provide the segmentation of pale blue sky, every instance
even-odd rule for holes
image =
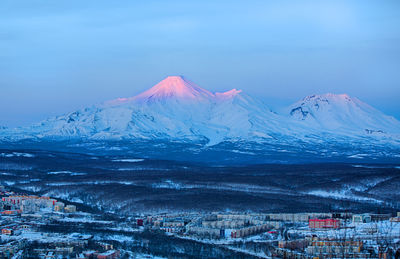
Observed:
[[[221,1],[70,1],[4,0],[0,2],[0,125],[13,126],[27,125],[40,120],[114,98],[132,96],[152,86],[168,75],[183,75],[210,91],[220,91],[238,88],[249,94],[262,98],[274,108],[281,104],[290,104],[307,95],[330,92],[345,93],[359,98],[388,114],[400,117],[400,0],[343,0],[309,1],[305,0]]]

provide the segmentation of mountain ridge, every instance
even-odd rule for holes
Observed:
[[[244,93],[240,90],[233,89],[222,93],[213,93],[204,89],[182,76],[169,76],[151,88],[133,97],[121,98],[52,118],[25,128],[3,129],[0,135],[2,140],[41,139],[55,138],[61,139],[120,140],[142,139],[155,140],[159,139],[176,141],[201,142],[209,146],[218,144],[225,141],[248,141],[274,144],[295,142],[311,144],[315,142],[353,140],[364,142],[373,141],[399,146],[400,122],[353,97],[343,94],[310,95],[290,106],[286,114],[273,113],[265,103]]]

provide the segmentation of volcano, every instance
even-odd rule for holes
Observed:
[[[278,145],[294,146],[307,151],[307,146],[326,143],[356,143],[360,146],[375,144],[384,147],[394,147],[397,151],[400,146],[400,122],[394,118],[386,115],[356,98],[343,94],[311,95],[290,106],[285,114],[273,113],[265,103],[244,93],[240,90],[233,89],[222,93],[214,93],[204,89],[182,76],[169,76],[148,90],[135,96],[113,100],[49,119],[29,127],[13,129],[4,128],[0,130],[1,141],[18,141],[28,139],[37,141],[48,140],[83,140],[100,141],[148,140],[158,140],[191,143],[200,143],[207,146],[211,146],[227,142],[256,143],[272,147]]]

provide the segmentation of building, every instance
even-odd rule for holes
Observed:
[[[13,196],[3,197],[2,200],[4,205],[6,205],[10,206],[16,210],[21,210],[26,213],[36,212],[43,208],[46,209],[52,209],[55,204],[58,201],[45,196],[40,197],[31,195],[32,196],[22,195],[15,195],[17,196]]]
[[[366,223],[370,223],[372,220],[371,216],[368,214],[357,214],[352,216],[352,222],[355,224]]]
[[[294,222],[292,223],[307,222],[311,218],[331,218],[333,214],[329,213],[269,213],[271,214],[266,214],[266,220],[275,221]]]
[[[119,258],[120,254],[118,250],[111,250],[107,251],[103,253],[98,254],[97,257],[99,259],[112,259]]]
[[[185,225],[184,221],[182,220],[178,220],[174,221],[164,221],[163,223],[163,227],[174,227],[172,228],[184,227]]]
[[[221,230],[220,229],[212,228],[207,228],[199,226],[188,226],[187,228],[187,232],[190,234],[202,237],[211,238],[215,238],[215,239],[219,238],[221,234]]]
[[[74,205],[67,205],[66,207],[65,205],[64,212],[69,213],[75,213],[76,211],[76,206]]]
[[[22,211],[20,210],[4,210],[6,211],[2,211],[1,214],[4,215],[16,215],[21,214]]]
[[[56,202],[54,206],[54,211],[62,212],[64,210],[65,204],[62,202]]]
[[[247,222],[248,224],[248,221],[243,220],[225,219],[224,220],[214,221],[202,221],[202,226],[206,228],[236,228],[243,227],[246,223]]]
[[[182,232],[183,230],[183,228],[179,227],[162,227],[159,229],[165,232],[171,233],[175,233]]]
[[[113,250],[113,245],[108,243],[101,242],[97,243],[105,250]]]
[[[259,225],[247,227],[242,228],[233,230],[231,232],[231,238],[241,238],[261,233],[267,231],[267,230],[269,226],[266,224],[262,225]]]
[[[390,222],[400,222],[400,217],[392,217],[391,219],[390,217]]]
[[[318,256],[320,258],[370,258],[370,254],[362,252],[363,245],[363,241],[349,240],[343,240],[325,239],[313,238],[309,245],[306,249],[306,253],[310,255]]]
[[[12,235],[13,234],[13,230],[8,228],[3,228],[2,230],[2,234],[5,235]]]
[[[83,254],[85,257],[85,259],[93,259],[97,257],[97,252],[92,250],[88,251],[84,251]]]
[[[283,223],[279,221],[265,221],[265,225],[266,223],[270,228],[279,229],[282,227]]]
[[[40,210],[39,203],[35,202],[37,201],[33,199],[26,199],[21,201],[21,210],[25,213],[34,213],[39,211]]]
[[[372,222],[376,222],[389,220],[390,219],[392,215],[390,214],[371,214],[370,213]]]
[[[340,220],[336,219],[310,219],[309,222],[309,228],[314,229],[318,229],[335,228],[340,228]]]

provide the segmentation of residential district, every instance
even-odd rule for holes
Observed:
[[[76,205],[66,203],[50,197],[41,197],[8,190],[8,187],[0,186],[1,204],[0,202],[1,218],[0,258],[100,258],[185,258],[184,246],[179,247],[180,240],[186,245],[191,242],[191,258],[195,258],[195,247],[201,247],[198,257],[207,257],[207,245],[212,249],[222,249],[223,253],[210,256],[216,258],[230,256],[238,258],[400,258],[400,212],[396,215],[377,213],[354,214],[349,212],[331,213],[243,213],[225,212],[203,213],[168,213],[153,215],[138,215],[130,217],[119,217],[94,211],[79,211]]]

